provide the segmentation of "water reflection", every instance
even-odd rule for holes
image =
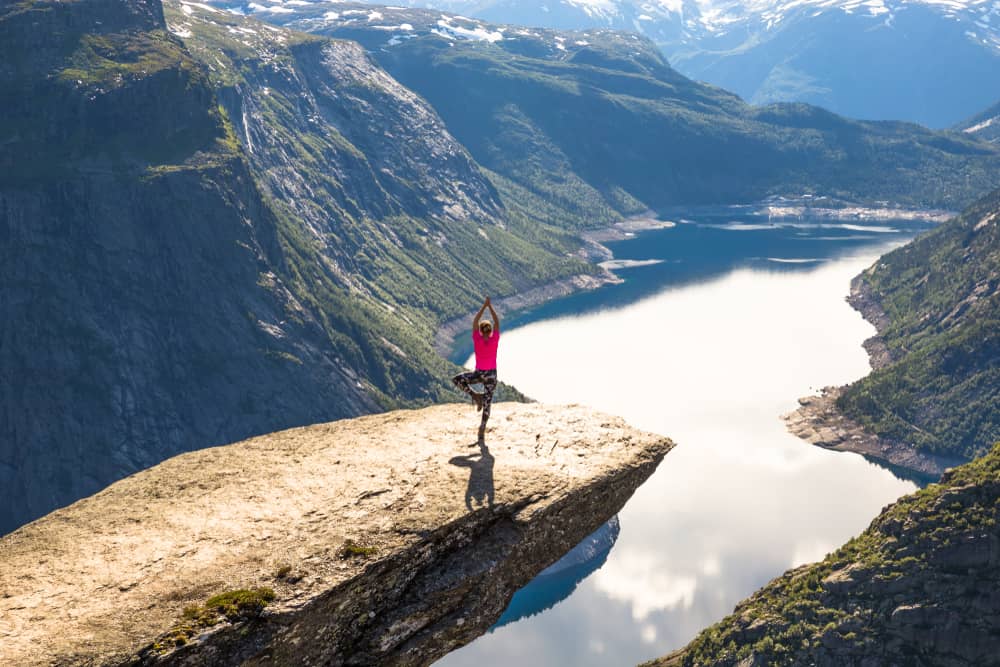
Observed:
[[[621,534],[605,564],[573,590],[572,596],[543,613],[500,627],[438,663],[449,666],[473,665],[634,664],[681,647],[700,630],[730,613],[735,603],[787,568],[818,559],[866,527],[882,507],[916,486],[859,457],[820,450],[788,434],[778,416],[794,408],[796,399],[825,385],[849,382],[868,371],[867,356],[859,344],[874,332],[844,301],[850,279],[887,249],[886,239],[900,244],[914,229],[874,232],[865,240],[816,241],[838,230],[791,227],[734,232],[707,225],[685,224],[615,245],[617,257],[667,259],[664,263],[626,270],[626,284],[553,303],[521,320],[529,324],[506,331],[499,361],[502,377],[530,395],[547,402],[585,404],[626,417],[634,425],[671,436],[679,445],[620,513]],[[773,263],[774,258],[822,258],[820,263]],[[714,234],[733,241],[714,248]]]
[[[603,566],[620,533],[620,524],[617,515],[585,539],[556,563],[542,572],[527,586],[516,593],[494,628],[498,628],[545,611],[570,596],[585,578]]]
[[[898,221],[891,226],[820,222],[808,224],[800,220],[771,220],[749,217],[741,221],[733,221],[731,217],[704,218],[696,222],[685,220],[669,229],[639,234],[630,239],[610,244],[618,261],[634,261],[659,260],[655,263],[616,271],[627,281],[622,285],[612,286],[562,299],[504,318],[507,329],[540,320],[591,312],[609,308],[618,309],[659,293],[667,287],[675,289],[717,279],[735,270],[743,268],[779,273],[798,273],[812,271],[820,264],[861,255],[875,258],[884,249],[899,245],[921,232],[932,228],[933,224],[917,221]],[[451,356],[452,361],[463,363],[472,353],[471,342],[460,336]],[[741,225],[749,231],[733,233],[733,225]],[[847,294],[846,282],[838,299]],[[872,230],[860,234],[857,229]]]

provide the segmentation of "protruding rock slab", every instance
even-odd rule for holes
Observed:
[[[506,403],[495,406],[484,449],[473,443],[478,415],[471,405],[451,405],[390,413],[289,430],[230,445],[181,455],[0,538],[0,664],[113,665],[136,661],[177,664],[426,664],[484,632],[499,616],[513,592],[617,512],[673,445],[667,438],[634,430],[621,420],[581,407]],[[278,596],[258,622],[218,626],[185,646],[164,654],[145,650],[180,617],[184,607],[226,590],[271,586]],[[374,555],[342,559],[339,553],[347,540],[376,548]]]

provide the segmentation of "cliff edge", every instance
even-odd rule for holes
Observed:
[[[229,445],[180,455],[0,538],[0,662],[7,664],[114,665],[129,664],[427,664],[484,632],[499,616],[515,591],[617,512],[673,445],[668,439],[632,429],[621,420],[581,407],[505,403],[496,405],[484,448],[473,443],[477,416],[469,405],[449,405],[383,414],[288,430]],[[256,591],[258,602],[225,611],[209,599],[242,590]]]

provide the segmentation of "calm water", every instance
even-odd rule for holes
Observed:
[[[551,303],[506,324],[498,362],[501,377],[542,402],[584,404],[623,416],[633,425],[670,436],[679,444],[620,513],[621,534],[604,564],[581,580],[561,602],[545,582],[531,584],[514,599],[520,606],[543,599],[535,615],[500,627],[437,663],[446,667],[505,665],[629,665],[686,645],[697,632],[731,612],[736,603],[791,566],[817,560],[865,528],[882,507],[916,487],[856,455],[827,452],[788,435],[778,416],[795,408],[796,399],[825,385],[847,383],[870,369],[861,343],[874,329],[844,302],[850,279],[891,247],[903,243],[926,225],[887,222],[876,226],[718,219],[690,221],[612,245],[617,258],[664,260],[657,264],[619,271],[626,283]]]

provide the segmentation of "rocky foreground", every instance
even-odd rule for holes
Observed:
[[[495,406],[485,448],[473,444],[477,415],[469,404],[396,412],[299,428],[178,456],[0,538],[0,664],[118,665],[127,664],[427,664],[482,633],[497,619],[515,591],[617,512],[673,446],[668,439],[632,429],[619,419],[583,408],[506,403]]]
[[[938,666],[997,665],[1000,658],[1000,448],[999,442],[988,455],[946,473],[940,481],[887,507],[865,532],[819,562],[792,569],[737,606],[732,615],[704,631],[684,649],[650,664],[657,667],[722,666],[756,667],[786,665],[825,667]]]

